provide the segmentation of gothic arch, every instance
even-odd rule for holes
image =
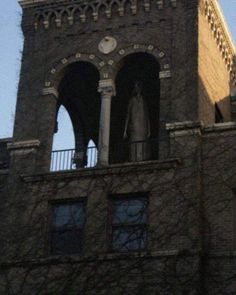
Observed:
[[[100,95],[97,90],[98,89],[100,74],[98,69],[92,63],[85,60],[77,60],[77,62],[72,63],[63,62],[68,66],[64,66],[59,73],[56,81],[54,81],[58,93],[57,104],[58,109],[63,105],[70,117],[73,128],[75,141],[75,151],[80,154],[80,165],[84,166],[87,162],[86,153],[88,143],[91,138],[97,145],[98,143],[100,109]]]

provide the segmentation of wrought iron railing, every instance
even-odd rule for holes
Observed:
[[[130,163],[146,161],[159,159],[160,145],[160,141],[157,139],[150,139],[146,141],[125,142],[116,144],[110,147],[109,158],[109,164]],[[74,149],[58,150],[52,152],[51,161],[51,171],[57,171],[70,170],[82,168],[91,168],[97,166],[98,155],[98,151],[95,145],[91,147],[88,147],[86,151],[78,151]]]
[[[51,159],[51,165],[50,170],[53,171],[57,171],[70,170],[82,168],[91,168],[97,165],[97,150],[96,146],[93,147],[89,147],[88,146],[87,151],[78,151],[74,149],[57,150],[52,152]]]
[[[110,163],[114,163],[139,162],[158,159],[159,155],[159,140],[157,139],[150,139],[145,141],[141,141],[125,142],[119,143],[110,147]]]

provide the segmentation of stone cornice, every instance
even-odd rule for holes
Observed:
[[[220,7],[217,0],[203,0],[204,4],[204,12],[216,43],[222,57],[227,68],[230,73],[231,78],[236,84],[236,67],[235,60],[236,52],[234,44],[230,35],[228,27],[226,23]]]
[[[178,0],[89,0],[91,1],[85,0],[20,0],[19,2],[23,9],[26,9],[32,7],[35,9],[35,18],[34,25],[36,30],[38,28],[39,24],[43,24],[44,29],[48,29],[53,23],[57,27],[61,27],[63,18],[67,25],[71,25],[74,23],[74,19],[78,20],[82,23],[86,22],[89,18],[96,22],[101,14],[101,9],[104,14],[103,8],[105,7],[105,16],[109,19],[110,17],[111,19],[115,9],[121,17],[128,13],[135,15],[137,14],[139,9],[143,9],[145,12],[149,12],[152,9],[162,10],[166,7],[170,6],[174,8],[177,6]]]
[[[67,3],[82,2],[86,2],[83,0],[20,0],[18,1],[22,8],[35,7],[37,7],[43,5],[55,4],[62,3]]]
[[[36,7],[45,6],[56,4],[77,4],[75,3],[89,4],[89,2],[93,2],[90,0],[91,1],[85,0],[18,0],[18,1],[22,8]],[[156,0],[156,3],[159,8],[159,9],[163,9],[164,3],[164,1],[169,1],[172,6],[175,7],[177,6],[177,0]],[[144,4],[145,9],[149,7],[150,6],[149,1],[150,3],[150,0],[146,0]],[[132,3],[135,5],[136,0],[131,0],[131,4]],[[110,0],[110,2],[113,2],[113,0]],[[98,2],[100,1],[93,1],[99,3]]]

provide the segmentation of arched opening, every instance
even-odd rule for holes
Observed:
[[[95,167],[97,165],[98,155],[98,150],[96,145],[92,139],[90,139],[87,146],[87,158],[88,160],[86,168],[87,167]]]
[[[57,122],[54,135],[53,142],[53,150],[57,150],[70,149],[70,148],[75,146],[75,141],[74,137],[73,126],[69,115],[67,111],[63,105],[59,108],[57,116]]]
[[[159,73],[160,69],[159,65],[155,58],[151,55],[146,53],[135,53],[127,56],[123,59],[119,70],[116,77],[116,86],[117,96],[112,100],[111,121],[110,148],[110,163],[129,162],[134,162],[154,159],[158,158],[159,115],[160,89]]]
[[[67,164],[61,164],[56,170],[66,170],[79,168],[90,167],[95,164],[95,159],[91,159],[88,157],[93,157],[96,153],[95,149],[98,143],[100,109],[100,96],[97,90],[99,78],[99,72],[93,65],[87,62],[78,62],[70,65],[66,68],[63,77],[60,82],[58,88],[59,95],[58,102],[58,110],[62,108],[61,105],[66,110],[70,118],[74,136],[74,140],[72,142],[68,124],[62,135],[65,144],[66,142],[73,144],[69,149],[67,145],[65,150],[53,151],[53,156],[57,155],[61,162]],[[92,140],[94,144],[93,147],[90,143],[89,152],[87,152],[89,141]],[[60,128],[60,124],[56,124],[59,128]],[[65,125],[63,121],[62,126]],[[60,113],[58,118],[60,118]]]

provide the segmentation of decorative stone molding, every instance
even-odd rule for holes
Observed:
[[[175,137],[193,135],[197,135],[201,134],[201,129],[202,131],[203,126],[202,122],[186,121],[182,122],[170,123],[166,124],[166,130],[170,133],[170,137]]]
[[[171,78],[171,65],[169,59],[163,51],[159,49],[153,44],[143,44],[137,43],[124,48],[116,49],[113,59],[107,59],[105,54],[103,58],[102,58],[92,53],[84,53],[78,52],[60,59],[52,65],[51,69],[49,69],[44,82],[44,87],[42,94],[44,95],[53,94],[57,99],[58,95],[57,88],[58,76],[64,70],[66,66],[75,62],[81,61],[85,61],[91,63],[96,67],[100,74],[100,78],[103,78],[103,80],[114,79],[117,73],[122,65],[122,61],[125,56],[138,52],[148,53],[155,57],[160,65],[161,72],[160,73],[160,79]]]
[[[166,6],[171,5],[174,9],[177,5],[177,0],[99,0],[101,1],[93,0],[89,1],[83,0],[22,0],[18,3],[25,9],[33,6],[36,10],[35,17],[35,30],[41,22],[46,30],[47,30],[54,21],[56,27],[60,27],[62,24],[62,19],[66,21],[68,25],[73,25],[75,19],[79,20],[82,24],[87,21],[88,17],[92,16],[93,21],[97,22],[105,6],[105,15],[108,19],[111,18],[115,11],[117,12],[120,17],[122,17],[129,12],[132,15],[136,15],[141,9],[148,13],[152,9],[162,10]]]
[[[117,42],[115,38],[110,36],[105,36],[100,42],[98,46],[99,51],[102,53],[106,55],[110,53],[115,50],[117,46]]]
[[[43,87],[42,94],[43,96],[50,95],[52,95],[56,98],[58,98],[58,94],[59,95],[57,90],[53,87],[45,87],[44,89]]]
[[[168,73],[168,79],[171,75],[171,71],[170,73],[171,65],[170,61],[169,59],[163,51],[153,44],[143,44],[137,43],[127,47],[121,48],[117,51],[113,58],[114,61],[113,70],[112,74],[114,79],[121,66],[123,65],[123,61],[122,63],[123,58],[129,55],[137,52],[140,53],[146,53],[152,55],[158,62],[160,66],[160,70],[167,75]]]
[[[223,60],[230,74],[231,79],[236,83],[236,68],[235,59],[236,51],[227,26],[225,22],[219,5],[216,0],[204,0],[204,13],[207,20],[212,33]]]
[[[207,126],[207,127],[203,129],[204,133],[206,133],[207,134],[216,132],[218,134],[220,132],[234,131],[235,133],[236,129],[236,123],[234,122],[225,122],[223,123],[219,123]]]
[[[57,92],[55,82],[57,79],[58,73],[60,73],[64,68],[70,64],[77,62],[82,61],[88,62],[92,64],[99,70],[103,67],[105,66],[106,62],[102,59],[94,54],[90,53],[85,53],[77,52],[69,56],[64,57],[60,59],[52,65],[51,70],[50,68],[46,76],[46,78],[44,84],[45,88],[43,90],[43,94],[45,95],[50,94],[54,94],[56,98],[57,96],[58,98],[58,92]]]
[[[162,79],[170,78],[171,76],[171,71],[169,70],[165,70],[167,71],[161,71],[159,74],[159,78]]]
[[[26,141],[20,141],[9,143],[7,144],[7,148],[10,152],[11,154],[18,155],[23,155],[31,153],[34,153],[39,146],[40,145],[40,141],[38,140],[28,140]]]
[[[99,83],[98,92],[103,94],[103,97],[110,98],[111,98],[111,97],[116,95],[115,84],[113,80],[111,79],[103,79],[105,80],[100,80]]]

